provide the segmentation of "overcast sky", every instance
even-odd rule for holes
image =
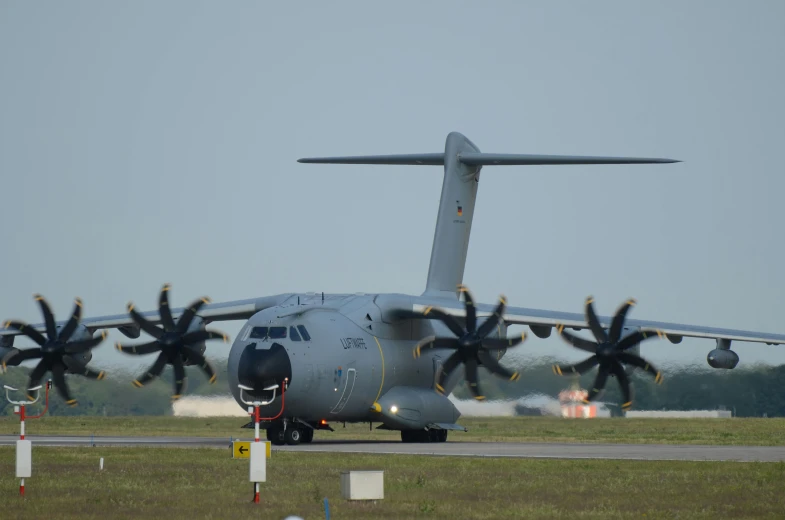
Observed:
[[[461,131],[486,152],[660,156],[684,160],[681,164],[642,166],[500,167],[483,169],[464,282],[488,303],[504,292],[512,305],[581,312],[584,298],[593,293],[600,312],[611,313],[626,297],[637,297],[636,318],[785,333],[785,269],[783,265],[783,144],[785,140],[785,1],[597,2],[294,2],[33,2],[6,0],[0,3],[0,276],[0,317],[41,321],[32,293],[45,294],[61,320],[69,315],[75,295],[84,298],[86,315],[122,313],[129,299],[144,309],[154,309],[161,283],[171,282],[174,306],[204,294],[221,301],[294,291],[420,293],[424,290],[443,173],[436,167],[298,165],[299,156],[441,152],[448,131]],[[686,340],[678,346],[656,341],[642,351],[653,363],[704,364],[713,341]],[[532,339],[519,349],[526,360],[545,355],[582,359],[559,339]],[[785,363],[785,348],[736,343],[742,362]],[[94,353],[97,366],[137,363],[106,345]],[[210,344],[209,356],[225,356],[230,346]],[[217,326],[235,334],[242,323]]]

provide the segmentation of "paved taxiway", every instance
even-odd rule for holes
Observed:
[[[296,446],[273,446],[275,451],[392,454],[532,458],[591,459],[664,460],[711,461],[785,461],[785,446],[718,446],[684,445],[618,444],[597,444],[454,442],[427,444],[369,441],[333,441],[327,440]],[[168,437],[119,437],[61,436],[26,436],[37,446],[168,446],[229,448],[230,438]],[[19,436],[1,435],[0,445],[13,445]]]

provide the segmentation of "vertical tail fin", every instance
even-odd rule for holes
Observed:
[[[467,255],[481,166],[464,164],[459,158],[464,154],[479,153],[479,149],[468,139],[460,133],[452,132],[447,136],[444,158],[444,176],[425,293],[434,296],[447,296],[456,297],[458,284],[462,283]]]
[[[302,163],[364,164],[415,165],[444,165],[444,177],[425,293],[426,295],[457,298],[457,285],[462,284],[481,166],[502,165],[564,165],[673,163],[678,161],[671,159],[510,154],[483,153],[467,138],[456,131],[447,136],[444,153],[313,158],[298,159]]]

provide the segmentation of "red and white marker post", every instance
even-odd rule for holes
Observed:
[[[36,419],[42,417],[48,409],[48,396],[52,381],[48,381],[46,385],[44,410],[40,414],[32,416],[26,416],[26,405],[33,404],[38,401],[41,385],[27,390],[30,392],[36,392],[36,398],[32,399],[28,397],[28,401],[16,401],[10,398],[10,392],[19,391],[15,388],[5,385],[6,397],[10,404],[14,404],[14,414],[19,415],[20,419],[20,438],[16,445],[16,477],[20,479],[20,496],[24,498],[25,492],[25,478],[30,478],[32,471],[32,449],[31,441],[25,439],[25,419]]]
[[[259,443],[260,441],[260,407],[258,403],[253,406],[253,413],[255,425],[254,432],[255,430],[254,444]],[[260,501],[259,482],[254,481],[254,492],[253,503],[259,503]],[[253,469],[251,472],[253,473]]]
[[[260,408],[273,402],[276,397],[276,390],[280,387],[277,384],[263,389],[266,391],[273,391],[273,397],[268,401],[258,401],[260,400],[247,401],[243,396],[243,391],[252,391],[253,389],[244,385],[238,385],[241,391],[240,398],[244,404],[249,405],[248,412],[253,416],[254,424],[254,442],[251,444],[249,457],[250,461],[250,480],[254,485],[253,503],[260,503],[260,489],[259,484],[266,481],[266,446],[260,440],[260,423],[262,419],[260,415]],[[263,418],[267,421],[276,419],[282,415],[284,407],[284,400],[285,388],[289,378],[286,378],[281,387],[281,409],[275,417]]]

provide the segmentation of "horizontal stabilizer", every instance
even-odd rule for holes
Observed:
[[[466,152],[458,154],[458,160],[468,166],[519,165],[582,165],[675,163],[680,161],[671,159],[659,158],[611,157],[546,155],[516,154],[503,154],[472,152]],[[440,166],[444,165],[444,153],[431,153],[429,154],[413,154],[391,155],[305,158],[298,159],[299,163],[389,165],[425,165]]]
[[[478,153],[463,153],[458,157],[461,163],[472,166],[501,165],[560,165],[601,164],[636,164],[659,163],[670,163],[681,162],[674,159],[654,158],[610,157],[578,156],[546,155],[512,154]]]
[[[426,154],[381,155],[375,156],[326,157],[318,158],[302,158],[297,161],[301,163],[343,164],[368,164],[372,165],[376,164],[397,165],[430,165],[439,166],[444,164],[444,153],[428,153]]]

